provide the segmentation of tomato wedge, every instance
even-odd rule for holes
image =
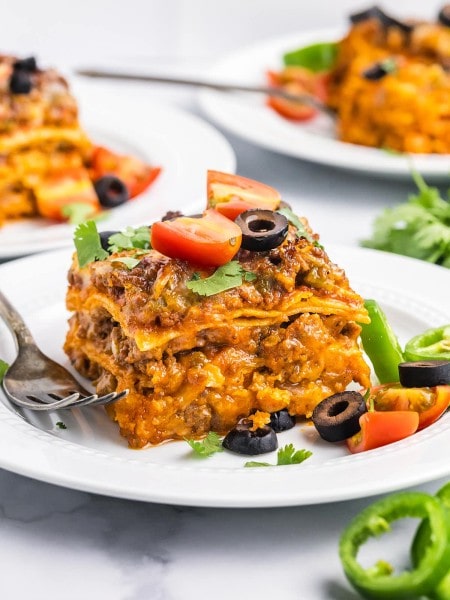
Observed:
[[[48,176],[33,188],[39,214],[43,217],[59,221],[63,221],[67,219],[63,214],[63,208],[67,205],[77,203],[91,205],[93,215],[99,212],[101,208],[94,188],[88,173],[84,168],[67,170],[60,174],[56,174]]]
[[[373,402],[375,411],[401,411],[408,410],[418,412],[419,416],[419,430],[424,428],[435,422],[450,407],[450,385],[445,385],[433,387],[409,388],[402,387],[401,384],[392,383],[374,387],[370,389],[369,403]]]
[[[146,190],[152,182],[156,179],[161,171],[161,167],[151,167],[136,157],[117,154],[106,148],[97,145],[94,149],[91,159],[91,166],[92,178],[94,181],[106,175],[113,175],[121,179],[128,189],[129,194],[131,199]]]
[[[270,86],[280,88],[293,94],[309,94],[326,103],[328,93],[327,90],[329,73],[322,73],[316,74],[302,67],[289,66],[279,72],[271,71],[267,71],[267,79]],[[266,101],[267,105],[275,110],[282,116],[290,120],[297,121],[304,121],[309,120],[316,116],[318,112],[316,108],[305,104],[274,96],[269,96]]]
[[[207,175],[207,198],[208,208],[214,208],[223,215],[232,220],[236,219],[238,215],[247,210],[257,208],[272,210],[276,210],[279,206],[281,199],[279,192],[272,187],[251,179],[236,175],[210,170]]]
[[[414,411],[370,411],[363,414],[359,420],[361,429],[358,433],[346,440],[347,446],[352,453],[357,453],[377,448],[403,439],[413,434],[417,431],[419,423],[419,414]]]
[[[207,209],[201,218],[189,217],[179,217],[172,220],[156,222],[151,227],[151,241],[152,247],[161,253],[169,257],[185,260],[195,265],[204,266],[220,266],[230,261],[240,248],[242,237],[241,229],[229,219],[213,209]]]

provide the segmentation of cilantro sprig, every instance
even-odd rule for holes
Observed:
[[[109,252],[104,249],[101,244],[101,239],[96,224],[93,219],[79,224],[74,233],[74,242],[77,252],[78,260],[81,268],[96,260],[103,260],[109,257],[110,253],[114,253],[122,250],[135,249],[139,251],[150,249],[150,227],[144,226],[137,228],[128,227],[122,232],[115,233],[110,236],[108,240],[109,246],[108,245]],[[117,262],[121,262],[131,269],[135,267],[140,261],[137,257],[121,257],[113,259]]]
[[[298,238],[303,237],[309,242],[318,247],[323,248],[320,243],[316,241],[313,237],[308,231],[305,226],[299,218],[290,208],[286,207],[282,207],[276,211],[286,217],[289,222],[297,229],[296,234]]]
[[[142,249],[151,249],[150,236],[150,228],[147,226],[142,226],[137,228],[127,227],[124,231],[117,233],[111,235],[108,240],[109,246],[109,251],[113,253],[116,252],[127,249],[137,248]]]
[[[92,220],[79,224],[74,233],[74,243],[76,248],[79,265],[82,268],[91,262],[98,260],[103,260],[109,256],[108,252],[102,248],[101,243],[100,236],[98,232],[97,227],[94,221]]]
[[[1,382],[9,367],[9,364],[4,361],[5,360],[0,359],[0,382]]]
[[[206,278],[200,278],[199,273],[194,273],[192,279],[186,284],[187,288],[201,296],[210,296],[229,289],[240,286],[245,281],[252,281],[257,278],[256,274],[248,271],[244,270],[238,261],[231,261],[219,267],[212,275]]]
[[[61,212],[63,216],[67,218],[70,224],[77,225],[84,222],[90,218],[92,218],[95,212],[92,205],[86,203],[80,202],[73,202],[75,203],[70,203],[62,207]]]
[[[450,202],[442,198],[440,192],[437,188],[428,186],[422,177],[418,172],[413,171],[413,178],[418,189],[418,193],[410,195],[407,202],[385,210],[374,220],[372,237],[361,242],[362,246],[413,257],[450,268]]]
[[[187,442],[198,457],[205,458],[209,457],[218,452],[222,452],[223,450],[222,441],[220,437],[217,433],[213,432],[209,432],[207,436],[203,440],[199,441],[190,439],[186,439]]]
[[[282,466],[286,465],[299,464],[303,462],[312,455],[311,451],[304,449],[296,450],[292,443],[291,443],[278,450],[277,457],[277,463],[274,465],[266,462],[250,461],[245,463],[244,467],[261,467]]]

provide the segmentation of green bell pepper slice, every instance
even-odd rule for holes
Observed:
[[[412,338],[405,346],[405,358],[409,361],[438,360],[450,360],[450,324],[428,330],[423,333]]]
[[[411,549],[411,558],[414,566],[420,565],[421,559],[425,552],[427,547],[430,542],[431,532],[429,522],[424,519],[419,527],[414,538]],[[446,574],[433,591],[429,593],[429,597],[434,600],[450,600],[450,565]],[[436,496],[442,504],[446,513],[447,531],[450,541],[450,482],[437,492]]]
[[[283,55],[283,61],[286,66],[300,66],[315,72],[325,71],[331,69],[336,60],[338,52],[338,42],[324,42],[322,43],[317,43],[294,50]]]
[[[376,502],[358,514],[344,531],[340,539],[339,552],[342,565],[348,580],[366,599],[412,599],[428,594],[435,589],[447,572],[450,561],[450,541],[446,525],[446,514],[441,502],[437,498],[421,492],[402,492],[384,498]],[[364,569],[357,560],[357,554],[360,547],[371,537],[383,534],[390,529],[390,522],[406,517],[427,519],[430,527],[430,538],[418,565],[411,570],[404,571],[397,575],[393,574],[389,564],[381,561],[369,569]]]
[[[405,360],[398,340],[387,319],[386,315],[376,301],[372,299],[366,299],[364,303],[365,307],[368,312],[371,322],[368,324],[361,324],[362,330],[360,336],[364,350],[372,363],[375,373],[380,383],[391,383],[399,381],[398,365]]]

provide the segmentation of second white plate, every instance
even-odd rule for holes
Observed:
[[[138,225],[152,222],[169,210],[187,210],[194,204],[206,203],[206,173],[208,169],[230,172],[235,172],[236,161],[233,150],[224,137],[206,122],[177,108],[154,103],[152,99],[151,88],[133,85],[74,81],[73,87],[80,106],[81,122],[93,141],[121,152],[135,154],[153,165],[162,167],[162,173],[146,192],[122,206],[110,212],[108,218],[102,221],[102,229],[122,229],[127,225]],[[64,224],[56,224],[43,219],[31,219],[18,221],[0,228],[0,259],[16,257],[72,244],[74,226]]]
[[[333,122],[329,117],[322,115],[306,123],[296,123],[286,120],[265,105],[265,99],[263,95],[203,91],[200,96],[202,107],[211,118],[235,134],[255,144],[284,154],[334,167],[352,170],[372,175],[396,178],[411,178],[412,166],[430,180],[448,179],[450,172],[450,155],[394,155],[382,150],[342,142],[336,139]],[[262,42],[237,51],[214,65],[210,72],[211,79],[257,86],[265,84],[265,74],[268,69],[279,70],[282,66],[282,57],[287,52],[317,42],[339,40],[343,31],[331,30],[319,30],[288,35]]]

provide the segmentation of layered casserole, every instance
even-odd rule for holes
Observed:
[[[369,322],[362,298],[352,290],[344,271],[332,262],[313,234],[302,237],[291,224],[286,238],[280,246],[262,253],[241,249],[234,258],[245,271],[253,274],[252,278],[232,288],[207,296],[194,292],[187,283],[210,275],[213,269],[197,267],[186,261],[168,257],[155,250],[123,250],[81,268],[75,254],[68,278],[67,308],[72,312],[65,349],[77,371],[95,382],[98,393],[128,389],[128,396],[106,408],[132,449],[173,439],[198,438],[210,431],[226,433],[242,418],[257,410],[271,412],[287,408],[292,415],[310,416],[319,401],[355,382],[365,388],[369,383],[369,369],[364,361],[358,341],[360,323]],[[137,257],[137,264],[131,268],[125,259]],[[305,231],[310,231],[304,220]]]

